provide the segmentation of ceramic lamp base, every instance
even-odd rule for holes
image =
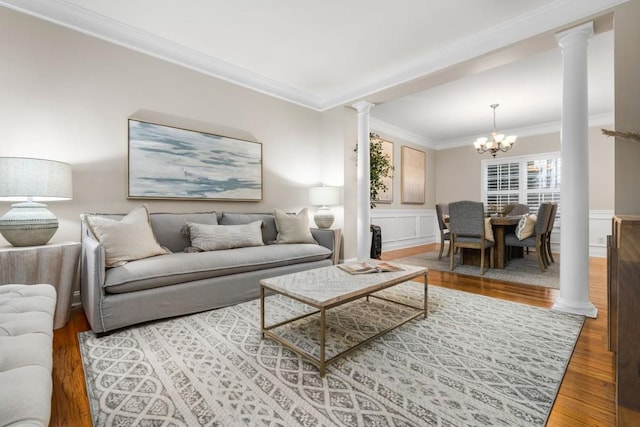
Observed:
[[[56,232],[58,228],[58,219],[47,208],[45,204],[33,202],[25,202],[12,204],[12,209],[7,212],[0,220],[0,233],[8,242],[17,247],[32,246],[38,246],[46,244]]]
[[[329,228],[333,225],[335,219],[334,215],[328,208],[324,207],[317,210],[314,216],[314,220],[317,226],[322,229]]]

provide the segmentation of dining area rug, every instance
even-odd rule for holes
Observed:
[[[426,267],[432,270],[447,272],[468,276],[479,277],[513,283],[540,286],[559,290],[560,276],[560,261],[558,256],[554,255],[555,261],[543,273],[540,270],[535,252],[525,253],[523,258],[514,258],[509,261],[504,269],[488,268],[484,275],[480,275],[480,267],[460,264],[459,255],[455,256],[454,270],[450,271],[450,262],[449,257],[444,255],[439,261],[438,256],[439,250],[433,250],[411,256],[395,259],[394,262]]]
[[[387,333],[328,366],[326,376],[321,378],[316,367],[271,339],[261,339],[259,300],[186,316],[134,326],[101,337],[89,331],[78,334],[93,424],[97,426],[155,425],[182,426],[216,425],[327,426],[395,426],[460,425],[545,426],[585,317],[429,285],[428,318],[419,317]],[[382,330],[406,309],[374,298],[355,300],[327,312],[329,354]],[[267,297],[267,325],[306,311],[308,307],[279,295]],[[297,337],[302,347],[317,347],[319,319],[314,314],[287,326],[283,333]],[[423,284],[408,282],[384,291],[386,297],[415,305],[423,299]]]

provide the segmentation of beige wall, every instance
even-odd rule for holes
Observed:
[[[632,0],[616,8],[614,15],[615,103],[615,130],[640,132],[640,57],[638,47],[640,39],[640,25],[638,21],[640,14],[640,0]],[[617,139],[615,143],[615,213],[640,215],[640,193],[638,189],[640,181],[640,142]]]
[[[165,201],[145,201],[152,211],[272,211],[275,207],[293,211],[308,205],[308,187],[321,182],[334,185],[342,185],[344,171],[342,151],[343,111],[322,114],[76,32],[0,7],[0,45],[2,96],[0,104],[1,156],[40,157],[64,161],[72,164],[74,189],[72,202],[49,202],[49,207],[60,219],[60,228],[52,241],[79,240],[79,213],[84,212],[126,212],[143,202],[126,199],[127,151],[127,118],[134,117],[259,142],[263,145],[263,202]],[[0,215],[8,210],[9,203],[0,203]]]
[[[457,200],[481,200],[481,161],[491,157],[488,153],[479,155],[470,142],[469,146],[436,151],[436,189],[435,196],[438,203],[446,203]],[[613,210],[614,148],[612,142],[602,135],[599,127],[594,127],[589,129],[589,191],[589,207],[593,210]],[[497,154],[500,158],[504,158],[560,151],[560,133],[553,133],[519,138],[509,152]]]

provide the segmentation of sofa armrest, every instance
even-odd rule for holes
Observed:
[[[81,295],[82,303],[86,316],[94,331],[99,332],[103,331],[100,308],[102,299],[104,295],[105,271],[106,271],[105,260],[105,252],[103,246],[96,240],[82,221],[82,233],[81,240],[82,244],[81,259]]]
[[[334,265],[339,263],[339,259],[341,242],[341,229],[318,229],[312,228],[311,231],[312,235],[317,242],[322,246],[327,248],[333,252],[332,259]]]

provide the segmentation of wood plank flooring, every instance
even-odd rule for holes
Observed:
[[[581,333],[548,421],[548,426],[615,426],[614,354],[607,351],[607,323],[606,258],[591,258],[589,272],[590,300],[598,309],[598,319],[587,319]],[[77,333],[90,329],[82,310],[74,308],[69,324],[54,332],[53,379],[52,412],[50,426],[73,427],[91,426],[91,419],[77,337]],[[559,291],[551,289],[524,285],[516,285],[493,280],[459,276],[446,272],[431,271],[428,276],[430,284],[489,296],[541,307],[551,307]],[[390,260],[435,249],[435,244],[418,247],[383,253],[383,259]]]

